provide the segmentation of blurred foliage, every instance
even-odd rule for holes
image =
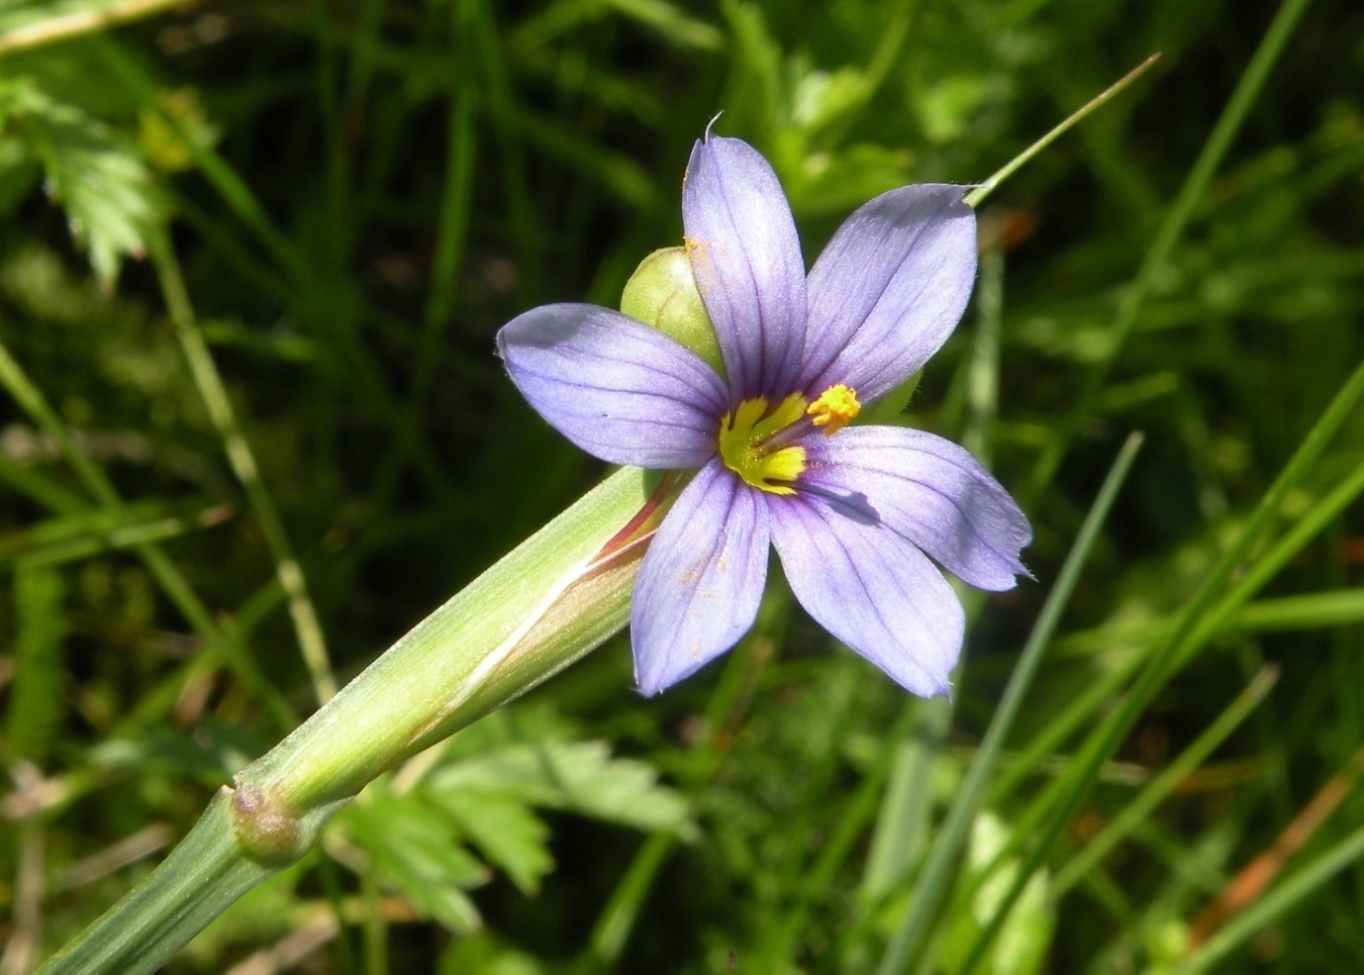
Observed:
[[[1280,562],[1258,600],[1230,618],[1154,698],[1030,879],[1024,871],[1057,782],[1364,354],[1364,9],[1349,0],[1316,0],[1296,30],[1122,346],[1112,324],[1154,237],[1278,7],[1269,0],[831,0],[731,0],[689,5],[661,0],[358,0],[0,1],[0,475],[0,691],[6,783],[0,801],[0,973],[25,972],[131,887],[171,836],[183,835],[213,790],[317,703],[277,574],[280,555],[170,324],[169,272],[182,270],[194,316],[297,558],[341,680],[591,484],[601,469],[555,435],[518,398],[491,352],[494,330],[520,310],[554,299],[614,304],[639,260],[680,240],[678,189],[689,148],[707,127],[749,139],[772,160],[795,207],[809,261],[850,208],[906,181],[980,181],[1155,49],[1164,55],[1148,77],[1014,176],[983,208],[982,288],[1000,297],[998,358],[990,358],[985,301],[925,372],[906,419],[977,448],[1025,502],[1038,536],[1025,558],[1040,582],[971,602],[974,625],[951,709],[907,699],[802,617],[777,581],[754,631],[726,661],[654,701],[631,694],[627,643],[619,638],[530,697],[379,782],[343,814],[308,861],[243,899],[185,952],[170,971],[458,972],[464,975],[609,972],[873,972],[918,893],[916,874],[993,714],[1007,675],[1119,443],[1134,428],[1148,440],[1029,696],[916,971],[975,972],[1168,972],[1190,953],[1189,930],[1248,862],[1295,834],[1269,872],[1272,892],[1304,864],[1351,841],[1364,804],[1347,769],[1364,742],[1364,525],[1353,501]],[[1364,953],[1364,868],[1353,855],[1231,945],[1224,971],[1353,972]],[[1055,878],[1208,728],[1267,663],[1279,668],[1278,686],[1072,884]],[[1240,570],[1250,574],[1364,465],[1364,424],[1356,410]],[[1038,458],[1070,427],[1079,431],[1054,478],[1036,476]],[[1322,793],[1337,802],[1305,832],[1285,833]],[[1113,358],[1097,400],[1076,404],[1077,391]]]

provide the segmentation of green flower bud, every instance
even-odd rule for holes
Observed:
[[[641,262],[625,286],[620,305],[622,312],[660,330],[693,351],[724,376],[725,372],[717,339],[694,279],[690,262],[684,247],[671,247],[654,251]]]

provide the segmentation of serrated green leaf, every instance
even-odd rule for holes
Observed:
[[[553,869],[554,861],[546,843],[550,832],[541,819],[524,803],[508,796],[464,790],[439,793],[434,796],[441,806],[489,863],[503,870],[518,888],[528,894],[538,893],[541,878]]]
[[[456,933],[470,933],[482,924],[478,911],[462,890],[482,885],[490,878],[487,869],[463,847],[453,822],[443,811],[427,804],[418,793],[396,796],[382,789],[374,789],[360,802],[352,804],[337,818],[352,843],[367,853],[372,867],[381,881],[400,891],[417,908]]]
[[[242,732],[240,728],[220,722],[209,716],[187,731],[167,726],[154,726],[135,739],[111,739],[91,749],[89,757],[92,764],[100,768],[133,770],[142,775],[159,774],[180,778],[193,777],[209,785],[222,785],[230,781],[233,773],[251,761],[265,749],[262,742]]]
[[[658,784],[655,769],[644,763],[628,759],[613,759],[608,745],[601,741],[573,742],[554,741],[506,746],[437,770],[427,785],[435,793],[469,792],[510,796],[530,804],[572,811],[591,817],[648,830],[685,830],[689,824],[686,805],[676,792]]]
[[[31,83],[14,79],[0,96],[0,102],[16,136],[24,141],[43,166],[46,190],[65,210],[75,242],[88,249],[91,263],[102,285],[109,286],[117,277],[123,257],[144,254],[151,235],[166,217],[166,204],[134,141],[73,105],[57,102]]]

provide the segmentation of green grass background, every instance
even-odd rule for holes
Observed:
[[[979,182],[1153,51],[1163,55],[1142,79],[1005,183],[980,210],[983,254],[975,301],[953,339],[929,365],[904,421],[968,444],[1024,503],[1037,535],[1024,557],[1037,578],[1006,594],[965,594],[973,625],[952,701],[918,702],[819,631],[775,578],[755,629],[733,654],[656,700],[633,694],[627,639],[619,637],[529,697],[458,736],[421,771],[390,776],[333,823],[318,852],[236,905],[170,965],[169,972],[472,973],[1255,972],[1356,973],[1364,962],[1364,528],[1356,498],[1364,486],[1364,327],[1364,8],[1350,0],[865,0],[685,3],[662,0],[293,0],[5,2],[0,2],[0,702],[0,975],[27,972],[143,877],[220,786],[429,611],[598,480],[603,468],[555,435],[518,397],[491,351],[495,329],[523,309],[558,299],[612,304],[644,254],[679,242],[681,169],[707,122],[760,148],[783,178],[811,262],[844,215],[875,194],[912,181]],[[1101,507],[1095,502],[1132,431],[1146,438]],[[1079,538],[1086,561],[1062,571]]]

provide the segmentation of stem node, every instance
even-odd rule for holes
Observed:
[[[254,860],[263,865],[274,867],[286,866],[300,859],[313,844],[315,830],[306,829],[306,822],[273,789],[252,783],[241,784],[233,791],[230,808],[233,831],[242,849]]]

